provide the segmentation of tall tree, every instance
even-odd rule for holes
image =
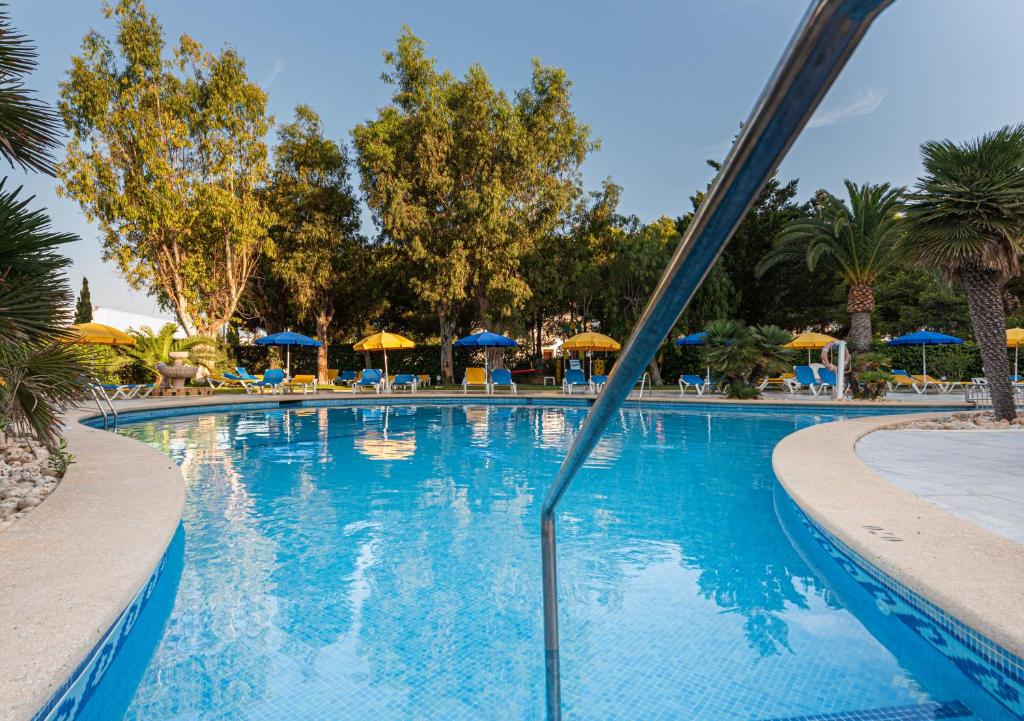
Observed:
[[[650,224],[626,233],[614,235],[607,261],[608,267],[605,289],[606,308],[609,318],[609,331],[621,338],[630,332],[638,320],[680,237],[673,219],[663,217]],[[657,356],[649,364],[652,382],[657,385],[663,384]]]
[[[92,308],[91,297],[87,278],[83,276],[81,289],[78,295],[75,308],[74,323],[78,324],[91,322],[93,317]]]
[[[52,447],[57,443],[61,412],[80,397],[83,383],[81,360],[73,345],[65,343],[68,308],[73,296],[64,271],[71,261],[59,252],[64,244],[78,240],[77,236],[53,231],[45,211],[28,208],[32,199],[18,198],[20,189],[6,190],[4,180],[0,180],[0,432],[30,433]],[[36,67],[36,49],[11,27],[6,11],[0,7],[0,154],[13,166],[52,174],[51,149],[59,144],[59,117],[24,87],[24,77]]]
[[[797,202],[798,180],[783,182],[776,175],[769,180],[740,224],[728,246],[699,289],[681,321],[680,331],[692,332],[720,318],[742,318],[752,324],[777,324],[789,328],[826,327],[841,319],[834,299],[839,281],[830,267],[819,267],[812,273],[802,266],[785,273],[756,274],[756,266],[771,249],[775,237],[787,224],[809,216],[810,204]],[[706,195],[703,191],[690,196],[693,210],[676,221],[679,232],[683,233]],[[718,162],[709,160],[708,164],[716,170],[721,169]]]
[[[872,338],[871,317],[874,307],[874,286],[882,275],[893,266],[895,255],[893,251],[901,230],[902,188],[895,188],[886,183],[878,185],[867,183],[861,185],[845,180],[848,203],[823,190],[817,195],[814,215],[792,221],[776,236],[774,247],[758,262],[757,271],[760,276],[775,266],[785,264],[791,269],[794,265],[804,264],[812,273],[820,262],[825,261],[835,267],[847,287],[847,310],[850,314],[849,344],[854,353],[868,352]]]
[[[106,259],[114,260],[131,287],[144,289],[174,311],[186,334],[216,334],[232,316],[251,276],[259,253],[268,247],[267,229],[273,220],[258,192],[268,172],[265,136],[273,120],[266,113],[267,94],[247,77],[244,60],[230,48],[211,55],[189,36],[183,35],[168,59],[161,26],[141,0],[123,0],[105,8],[106,17],[117,19],[116,42],[89,31],[60,88],[62,115],[71,135],[65,160],[58,167],[62,194],[79,202],[89,220],[98,223]]]
[[[906,216],[910,229],[899,246],[903,253],[914,266],[937,269],[966,290],[975,339],[980,348],[995,413],[998,418],[1011,420],[1016,416],[1006,345],[1003,293],[1006,280],[1021,276],[1021,256],[1024,252],[1024,125],[1009,126],[959,145],[949,140],[925,142],[921,148],[924,171],[909,199]]]
[[[422,41],[406,29],[398,40],[395,51],[384,53],[390,69],[382,78],[395,87],[391,102],[372,120],[353,129],[363,189],[382,234],[406,248],[419,270],[411,280],[420,296],[434,308],[439,318],[443,376],[452,380],[451,343],[459,308],[471,302],[484,326],[499,331],[531,295],[523,276],[522,260],[537,243],[550,236],[579,193],[579,168],[586,154],[596,147],[586,126],[577,121],[570,107],[570,84],[563,70],[534,63],[531,84],[510,98],[495,88],[480,65],[473,65],[462,79],[437,70]]]
[[[360,319],[351,312],[360,307],[359,297],[370,286],[362,282],[366,273],[366,240],[359,232],[360,220],[358,202],[349,180],[349,158],[344,146],[325,137],[319,116],[308,105],[298,105],[295,111],[295,120],[279,128],[272,182],[269,190],[270,204],[279,219],[272,232],[276,250],[272,265],[274,274],[282,280],[300,320],[315,323],[317,337],[322,343],[318,352],[317,372],[320,382],[327,383],[327,351],[331,336],[331,327],[341,313],[349,313],[343,320],[347,326]]]

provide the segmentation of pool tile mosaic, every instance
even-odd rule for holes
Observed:
[[[124,717],[128,721],[451,719],[455,721],[542,719],[543,684],[537,515],[541,496],[585,414],[585,407],[514,403],[466,406],[464,400],[416,406],[366,402],[333,407],[296,406],[135,420],[122,431],[164,450],[180,464],[188,482],[185,566],[173,614]],[[784,718],[849,713],[851,709],[924,708],[954,698],[940,679],[910,671],[859,622],[794,548],[774,513],[770,453],[776,441],[794,429],[839,417],[820,409],[706,408],[624,410],[584,469],[559,518],[564,687],[567,719],[706,720]]]

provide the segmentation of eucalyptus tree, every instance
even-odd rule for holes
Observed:
[[[974,336],[979,346],[996,417],[1009,420],[1016,416],[1013,393],[1009,378],[1009,363],[1006,351],[1005,319],[1003,293],[1006,282],[1021,275],[1021,257],[1024,252],[1024,125],[1006,127],[960,145],[948,140],[924,142],[921,149],[924,172],[909,199],[906,215],[909,229],[899,248],[913,266],[936,269],[966,290]]]
[[[318,351],[317,374],[321,382],[327,382],[327,354],[333,324],[343,313],[342,321],[348,326],[361,319],[352,313],[360,307],[359,297],[369,286],[363,282],[366,272],[366,240],[360,233],[359,204],[349,179],[349,160],[346,146],[325,137],[319,115],[308,106],[299,104],[296,108],[294,121],[279,127],[272,181],[269,188],[269,203],[278,220],[271,232],[275,247],[271,271],[282,281],[299,321],[314,323],[321,345]]]
[[[757,264],[757,274],[762,275],[777,265],[803,263],[812,273],[822,261],[831,264],[847,286],[847,310],[850,315],[849,341],[852,352],[862,353],[869,349],[872,335],[871,316],[875,306],[874,288],[880,277],[895,264],[894,248],[901,232],[902,188],[868,183],[861,185],[845,180],[848,202],[823,190],[816,196],[814,214],[790,222],[776,236],[773,248]]]
[[[65,274],[71,261],[60,252],[65,244],[79,240],[75,235],[54,231],[44,210],[30,208],[31,198],[19,197],[20,189],[7,189],[5,180],[0,180],[0,433],[30,433],[52,447],[57,444],[61,411],[80,397],[83,378],[80,355],[67,343],[66,328],[73,296]],[[52,174],[52,149],[60,143],[59,117],[24,86],[24,78],[36,67],[36,49],[11,26],[6,10],[0,7],[0,154],[14,167]]]
[[[273,121],[266,112],[267,94],[247,77],[244,60],[231,48],[211,54],[185,34],[168,56],[161,26],[141,0],[121,0],[103,10],[117,25],[115,41],[90,30],[60,87],[60,109],[71,136],[64,161],[58,167],[61,194],[77,201],[88,219],[99,226],[105,258],[114,261],[131,287],[145,290],[174,311],[186,334],[216,334],[231,317],[255,269],[258,255],[269,247],[267,232],[273,218],[258,194],[269,173],[264,137]]]
[[[532,292],[524,277],[523,260],[537,244],[550,237],[580,192],[580,163],[596,145],[590,138],[589,128],[576,120],[570,101],[570,83],[563,70],[533,63],[531,83],[511,96],[494,87],[483,68],[474,64],[462,78],[437,70],[422,41],[405,28],[394,51],[384,52],[388,70],[382,77],[395,88],[390,103],[353,131],[363,191],[378,226],[386,238],[404,248],[415,262],[416,273],[409,280],[420,297],[432,306],[439,320],[443,376],[452,379],[451,343],[459,310],[472,304],[481,324],[498,331],[518,313]]]

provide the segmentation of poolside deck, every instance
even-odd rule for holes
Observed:
[[[942,509],[1020,544],[1024,544],[1024,489],[1020,482],[1020,474],[1024,468],[1024,430],[939,431],[933,430],[881,430],[867,435],[857,443],[856,454],[873,470],[885,479]]]

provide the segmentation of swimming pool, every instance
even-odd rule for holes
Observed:
[[[538,512],[541,499],[587,409],[582,407],[426,405],[255,409],[141,420],[124,424],[120,432],[162,449],[179,463],[187,483],[182,566],[171,577],[172,610],[147,610],[152,641],[119,662],[117,692],[107,676],[82,718],[197,721],[248,719],[541,719],[544,715]],[[833,410],[705,407],[622,410],[559,509],[563,698],[568,719],[791,719],[865,719],[1014,718],[909,629],[880,610],[823,550],[774,479],[769,454],[783,436],[805,426],[842,417]]]

